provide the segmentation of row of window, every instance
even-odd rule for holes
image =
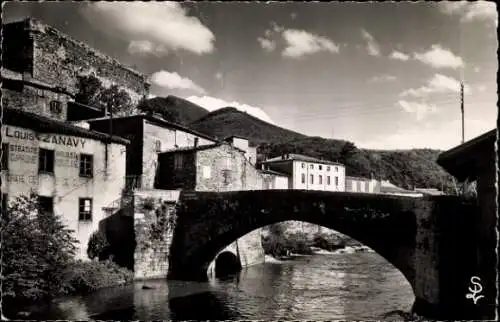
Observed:
[[[92,198],[79,198],[79,221],[92,221],[92,207],[93,205]],[[38,209],[43,213],[54,213],[54,204],[53,197],[42,196],[38,196]],[[8,194],[2,194],[2,212],[6,214],[8,207]]]
[[[306,164],[304,163],[302,163],[301,166],[304,170],[306,168]],[[330,166],[326,166],[326,171],[330,171],[331,169],[331,167]],[[318,165],[318,169],[321,170],[323,169],[323,165]],[[310,169],[314,169],[314,164],[311,164],[309,165]],[[338,166],[335,166],[334,169],[335,172],[338,172]]]
[[[305,174],[301,174],[301,180],[302,184],[305,184],[306,182],[306,178]],[[318,175],[318,184],[323,184],[323,177],[322,175]],[[331,185],[331,178],[332,177],[328,176],[326,178],[326,183],[327,185]],[[314,184],[314,175],[311,174],[310,177],[310,184]],[[338,177],[334,177],[335,182],[335,186],[338,186],[339,184],[339,179]]]
[[[38,168],[39,172],[48,173],[54,173],[54,169],[55,151],[47,149],[39,148],[39,157]],[[93,177],[93,155],[85,154],[80,154],[79,163],[79,177]],[[1,170],[8,170],[9,150],[9,143],[3,143],[2,147]]]

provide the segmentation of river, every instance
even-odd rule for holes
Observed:
[[[82,297],[74,297],[59,299],[51,308],[37,314],[37,318],[50,319],[81,320],[95,319],[104,320],[195,320],[218,319],[307,320],[381,320],[385,313],[394,310],[410,311],[414,298],[411,287],[402,274],[376,253],[355,253],[353,254],[325,254],[309,256],[301,256],[289,261],[267,263],[247,268],[240,273],[224,280],[211,278],[209,282],[203,283],[158,280],[141,282],[126,286],[102,290]]]

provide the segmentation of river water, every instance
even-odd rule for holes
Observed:
[[[309,256],[301,256],[289,261],[266,263],[247,268],[240,273],[224,280],[212,278],[208,283],[157,280],[153,281],[138,282],[132,285],[102,290],[83,297],[75,297],[60,299],[49,309],[43,313],[39,313],[37,318],[50,319],[79,320],[97,319],[102,320],[194,320],[206,319],[319,320],[343,319],[348,320],[381,320],[385,313],[394,310],[410,311],[414,298],[411,287],[402,274],[376,253],[356,253],[352,254],[325,254]]]

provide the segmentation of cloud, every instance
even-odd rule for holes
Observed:
[[[151,82],[156,85],[162,87],[169,89],[173,89],[192,90],[196,92],[203,93],[206,91],[202,88],[191,80],[187,78],[181,77],[177,72],[173,72],[173,73],[163,70],[156,72],[151,75]]]
[[[432,78],[428,80],[427,84],[418,88],[413,88],[404,91],[399,95],[403,97],[408,96],[421,97],[426,96],[433,93],[459,93],[460,89],[460,82],[454,78],[450,77],[440,74],[435,74]],[[466,85],[464,88],[464,93],[470,93],[470,87]]]
[[[435,68],[450,68],[454,69],[465,66],[465,64],[461,57],[455,55],[449,50],[444,48],[437,44],[433,44],[428,51],[421,53],[414,53],[414,59],[418,60],[422,62]]]
[[[270,52],[274,51],[276,47],[276,43],[272,40],[262,37],[258,37],[258,39],[257,39],[260,44],[262,48],[269,52]]]
[[[398,105],[403,108],[404,111],[408,113],[415,114],[417,121],[420,121],[427,117],[428,114],[435,113],[437,110],[436,106],[431,104],[421,103],[413,101],[399,100]]]
[[[130,41],[129,50],[134,53],[150,53],[154,54],[165,53],[169,50],[183,50],[198,54],[211,53],[214,49],[215,36],[198,18],[190,16],[180,3],[174,2],[107,2],[103,1],[94,3],[82,10],[86,19],[103,30],[115,36]]]
[[[367,41],[367,47],[366,47],[369,54],[369,55],[374,56],[380,56],[380,47],[371,34],[370,34],[365,30],[363,29],[361,30],[363,38]]]
[[[368,149],[400,149],[427,148],[447,150],[459,145],[461,140],[461,120],[457,118],[449,122],[440,123],[440,126],[421,126],[421,122],[415,128],[407,127],[403,130],[393,132],[392,134],[376,137],[370,140],[362,142],[356,142],[357,147]],[[465,130],[466,140],[472,139],[496,127],[493,121],[489,123],[475,119],[465,119]]]
[[[155,45],[151,42],[147,40],[143,40],[141,41],[131,41],[129,44],[128,48],[128,52],[133,55],[139,55],[154,54],[158,56],[160,56],[165,55],[168,51],[164,46],[156,45]]]
[[[313,34],[303,30],[287,29],[282,32],[282,35],[286,43],[286,46],[282,53],[283,56],[293,58],[298,58],[305,55],[317,53],[323,51],[333,53],[339,53],[339,46],[332,41],[331,39]]]
[[[389,58],[403,61],[407,61],[409,59],[409,55],[406,54],[398,51],[393,51],[389,57]]]
[[[388,82],[396,80],[396,76],[390,75],[381,75],[379,76],[375,76],[370,79],[369,78],[369,82]]]
[[[248,113],[248,114],[260,119],[271,124],[275,124],[271,119],[261,108],[252,106],[234,101],[230,102],[221,99],[208,96],[191,96],[186,99],[192,102],[203,107],[209,111],[213,111],[225,107],[233,107],[240,111]]]
[[[491,1],[476,1],[472,2],[464,1],[444,1],[439,4],[441,12],[450,15],[459,15],[462,22],[468,22],[481,20],[482,21],[491,21],[497,24],[498,20],[498,16],[495,2]]]

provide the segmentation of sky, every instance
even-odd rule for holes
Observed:
[[[151,96],[175,95],[189,100],[211,111],[227,106],[232,106],[276,125],[312,136],[349,140],[362,148],[387,149],[427,148],[448,149],[461,143],[460,80],[464,81],[465,139],[469,140],[496,127],[497,113],[497,11],[494,2],[316,2],[257,3],[243,2],[103,2],[12,2],[4,4],[3,19],[8,22],[30,17],[36,18],[146,74],[151,82]]]

